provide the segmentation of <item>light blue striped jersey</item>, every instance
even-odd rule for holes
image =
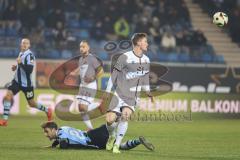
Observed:
[[[88,138],[86,132],[70,127],[66,126],[62,126],[64,127],[60,127],[57,132],[57,139],[61,141],[61,139],[68,139],[70,145],[71,144],[78,144],[86,146],[88,146],[88,142],[90,142],[91,141],[89,137]]]
[[[23,67],[20,66],[22,65],[18,65],[17,68],[16,73],[15,71],[14,79],[20,86],[25,87],[31,87],[33,86],[32,77],[32,73],[29,73],[25,71]],[[20,52],[19,55],[20,59],[21,57],[21,61],[23,66],[27,66],[29,65],[34,67],[35,56],[34,55],[30,49],[29,49],[24,52]]]

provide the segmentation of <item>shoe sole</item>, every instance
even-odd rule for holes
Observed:
[[[155,149],[154,145],[146,140],[143,136],[140,136],[139,139],[142,145],[143,144],[148,150],[152,151],[156,150]]]

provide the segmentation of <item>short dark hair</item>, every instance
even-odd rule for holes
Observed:
[[[54,122],[46,122],[42,124],[41,127],[43,129],[47,128],[54,129],[58,129],[58,127],[56,123]]]
[[[132,36],[131,40],[133,45],[137,45],[137,42],[143,38],[146,38],[147,36],[147,34],[145,33],[136,33]]]

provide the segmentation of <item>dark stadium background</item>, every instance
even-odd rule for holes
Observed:
[[[67,159],[92,159],[98,157],[107,159],[131,159],[199,159],[203,160],[240,159],[239,149],[240,85],[240,0],[235,0],[0,0],[0,103],[6,90],[4,85],[11,80],[14,74],[11,70],[11,65],[16,63],[16,59],[19,53],[19,45],[21,38],[28,37],[31,41],[31,47],[36,57],[36,66],[34,70],[34,77],[36,90],[35,95],[36,100],[50,107],[54,108],[57,102],[65,98],[74,99],[74,95],[63,95],[50,88],[49,81],[50,74],[63,63],[70,59],[79,55],[79,41],[88,40],[90,44],[92,53],[102,59],[106,73],[98,82],[100,89],[104,90],[111,71],[111,60],[113,56],[131,49],[130,38],[135,32],[144,32],[148,34],[149,50],[147,54],[155,67],[160,67],[152,70],[151,85],[161,85],[163,81],[171,84],[171,90],[155,98],[157,103],[151,105],[147,99],[142,101],[134,119],[130,123],[126,138],[131,138],[143,135],[153,142],[156,147],[156,152],[148,152],[142,147],[115,156],[105,151],[73,150],[65,151],[42,149],[50,143],[43,136],[39,126],[44,120],[43,114],[29,108],[22,93],[18,94],[15,98],[8,128],[0,128],[0,159]],[[212,17],[214,13],[220,11],[226,13],[229,19],[228,24],[222,28],[212,24]],[[84,129],[83,123],[78,121],[64,121],[55,116],[57,123]],[[78,83],[77,77],[68,77],[66,83],[74,86]],[[104,123],[104,117],[93,120],[94,127]],[[0,113],[2,113],[3,107],[1,102],[0,107]],[[162,74],[162,69],[167,70],[166,74]],[[163,117],[153,118],[151,117],[163,115]]]

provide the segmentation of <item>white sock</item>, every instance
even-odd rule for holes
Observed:
[[[93,129],[93,127],[88,114],[86,113],[81,113],[82,119],[83,117],[83,122],[84,122],[88,129]]]
[[[48,108],[39,103],[37,103],[37,109],[38,109],[47,113],[48,112]]]
[[[122,119],[119,123],[118,127],[117,128],[117,135],[115,144],[119,146],[120,146],[122,140],[127,130],[128,126],[128,121],[122,121]]]
[[[109,136],[114,136],[115,138],[116,134],[115,130],[117,127],[118,123],[116,122],[115,122],[110,125],[108,125],[106,124],[107,131],[108,129]]]
[[[99,106],[99,103],[91,103],[89,106],[88,104],[87,111],[89,111],[93,110]]]

